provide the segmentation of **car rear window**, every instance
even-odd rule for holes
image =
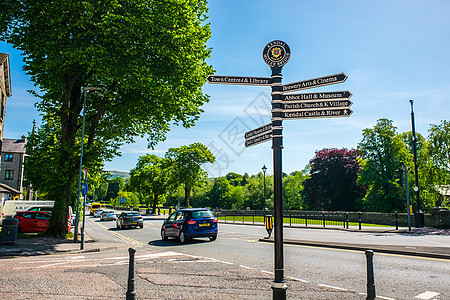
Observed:
[[[212,213],[208,210],[202,210],[200,211],[195,211],[191,212],[191,218],[194,219],[209,218],[213,217]]]
[[[140,213],[136,212],[134,213],[125,213],[124,216],[129,217],[133,217],[140,216]]]

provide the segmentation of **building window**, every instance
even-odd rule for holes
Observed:
[[[12,162],[13,160],[13,154],[5,154],[5,162]]]
[[[14,170],[5,170],[5,180],[12,180],[13,178]]]

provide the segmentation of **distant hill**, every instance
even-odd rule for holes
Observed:
[[[110,175],[108,179],[113,179],[117,177],[121,177],[125,179],[129,177],[130,177],[130,176],[129,172],[119,171],[112,170],[110,171],[106,171],[110,173]]]

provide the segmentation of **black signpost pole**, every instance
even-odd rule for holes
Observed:
[[[283,242],[283,218],[282,195],[282,150],[283,146],[282,127],[282,119],[276,111],[281,101],[282,87],[282,75],[281,73],[282,67],[272,67],[272,135],[273,162],[274,178],[274,214],[275,232],[274,237],[275,241],[274,245],[275,263],[275,279],[272,287],[273,291],[273,299],[281,300],[282,299],[286,299],[286,294],[287,286],[284,279],[284,265]]]
[[[352,95],[349,91],[295,94],[283,94],[296,91],[340,83],[346,80],[347,76],[343,73],[282,85],[282,68],[289,60],[291,55],[289,46],[283,41],[276,40],[267,44],[263,51],[263,61],[271,68],[272,74],[270,78],[262,77],[226,76],[210,75],[207,79],[209,83],[220,84],[254,85],[271,86],[272,90],[271,96],[272,116],[272,122],[268,124],[245,133],[245,146],[249,147],[272,139],[274,183],[274,264],[275,277],[272,287],[274,300],[285,300],[287,287],[284,276],[283,227],[282,182],[282,150],[283,146],[282,123],[283,119],[299,119],[341,117],[349,117],[353,112],[348,108],[353,103],[348,100]]]

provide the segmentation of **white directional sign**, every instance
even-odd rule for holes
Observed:
[[[217,84],[224,84],[247,85],[255,85],[270,86],[272,82],[270,77],[260,77],[238,76],[225,76],[213,75],[209,75],[207,78],[208,83]]]
[[[349,109],[346,108],[342,109],[324,109],[308,110],[302,111],[288,112],[286,111],[282,112],[282,118],[285,119],[298,119],[321,118],[344,117],[349,117],[352,113],[353,112]]]
[[[340,83],[344,82],[347,78],[347,76],[343,73],[339,73],[341,74],[337,74],[313,79],[282,85],[282,92],[285,93],[300,90],[318,87],[323,86]]]

